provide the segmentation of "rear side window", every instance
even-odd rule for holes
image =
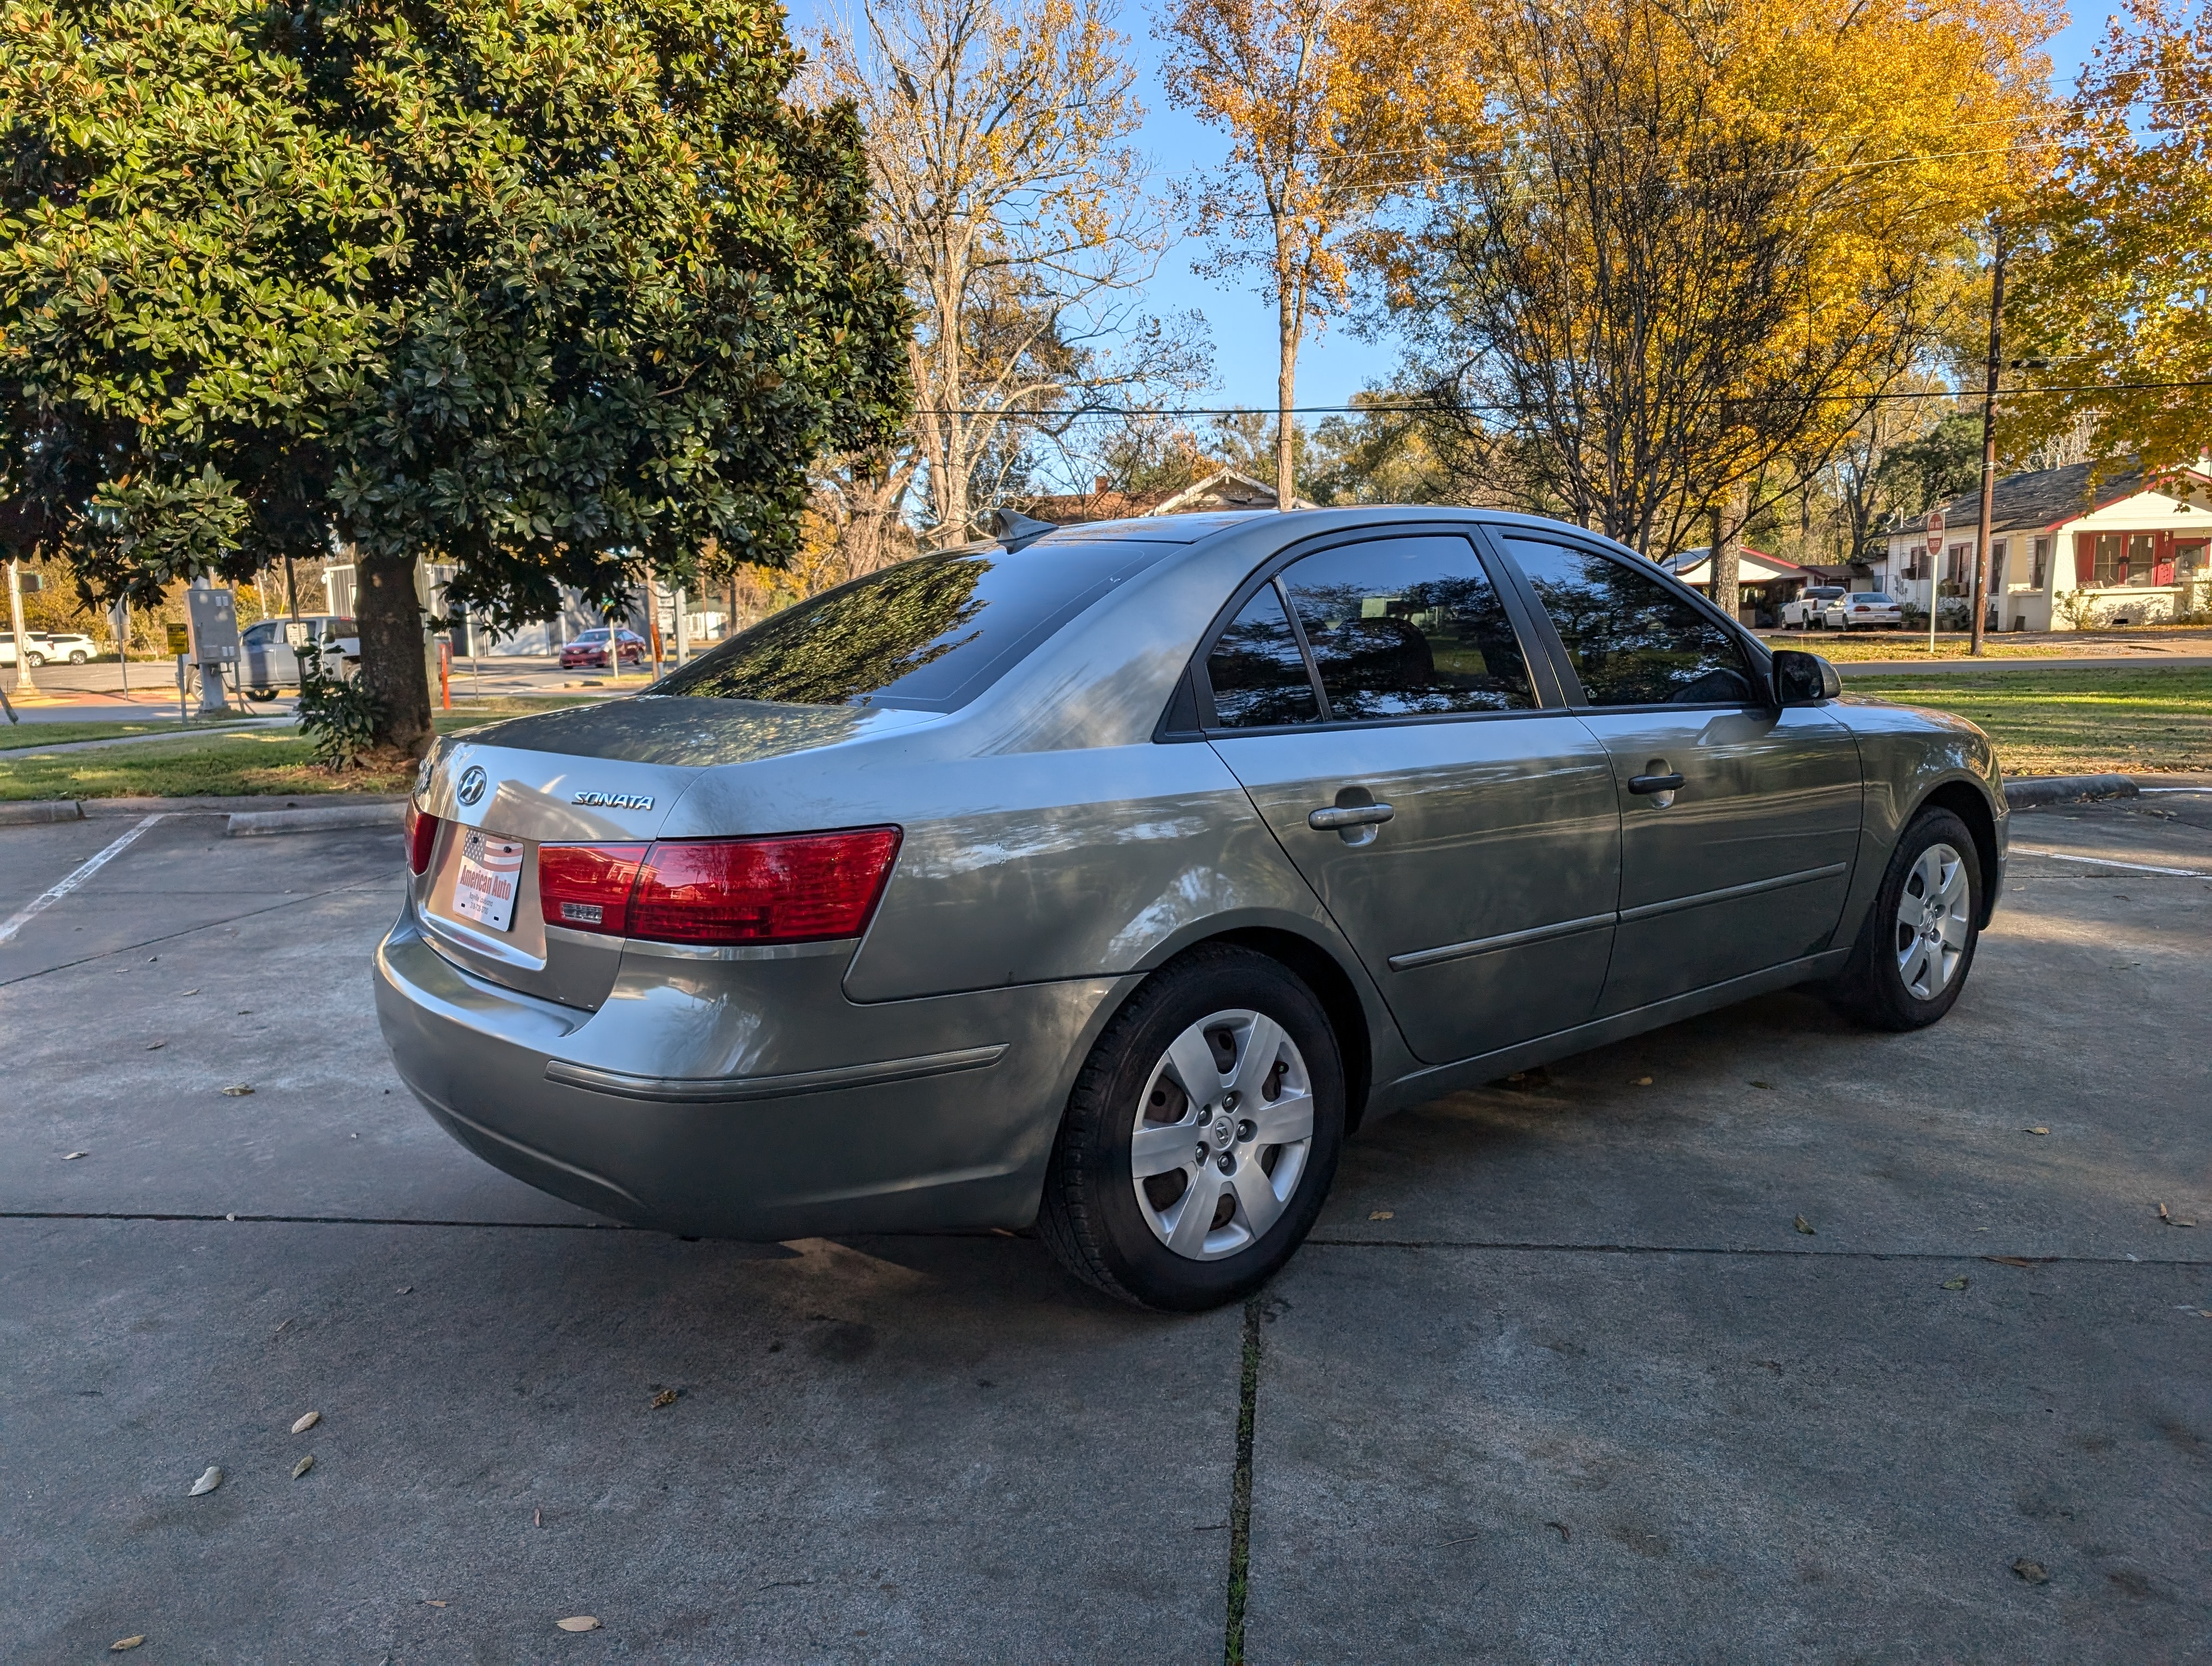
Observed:
[[[1304,661],[1274,585],[1266,584],[1249,600],[1217,641],[1206,660],[1207,679],[1212,691],[1217,722],[1224,727],[1254,727],[1316,722],[1320,717],[1319,707]]]
[[[873,705],[940,712],[956,709],[980,694],[1057,629],[1120,584],[1174,551],[1176,544],[1131,543],[1036,544],[1023,550],[952,551],[912,559],[793,606],[729,640],[653,685],[654,694],[813,705]]]
[[[1536,703],[1520,645],[1493,586],[1468,540],[1446,535],[1376,540],[1328,549],[1296,562],[1280,576],[1314,655],[1333,720],[1344,721],[1532,708]]]
[[[1725,629],[1656,577],[1614,558],[1561,545],[1509,538],[1505,547],[1526,575],[1566,648],[1589,704],[1598,707],[1668,704],[1750,703],[1755,697],[1739,648]]]

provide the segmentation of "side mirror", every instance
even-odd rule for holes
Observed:
[[[1840,678],[1833,666],[1822,656],[1800,650],[1778,649],[1772,654],[1773,694],[1778,708],[1815,704],[1841,694]]]

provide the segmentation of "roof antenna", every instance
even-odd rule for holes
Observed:
[[[1059,529],[1057,524],[1036,520],[1005,508],[993,509],[988,519],[988,527],[994,538],[1009,552],[1017,551],[1047,533]]]

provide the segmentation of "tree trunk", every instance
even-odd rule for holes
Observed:
[[[1740,617],[1740,557],[1735,537],[1724,535],[1725,511],[1717,507],[1712,514],[1711,575],[1711,594],[1715,602],[1732,620]]]
[[[377,742],[420,757],[432,740],[431,710],[421,605],[416,587],[416,559],[410,556],[356,557],[356,620],[362,647],[361,675],[382,708]]]

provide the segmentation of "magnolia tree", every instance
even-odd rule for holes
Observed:
[[[5,0],[0,9],[6,220],[0,226],[0,423],[47,435],[46,452],[5,479],[24,525],[65,539],[94,592],[149,599],[181,576],[244,576],[276,555],[353,549],[365,678],[380,708],[380,741],[420,751],[430,719],[416,566],[428,554],[458,564],[448,596],[497,624],[547,615],[564,583],[606,605],[625,596],[647,566],[682,582],[704,545],[773,564],[796,539],[812,458],[880,445],[906,412],[905,307],[896,277],[869,240],[862,132],[849,104],[805,109],[784,96],[798,65],[773,0]]]

